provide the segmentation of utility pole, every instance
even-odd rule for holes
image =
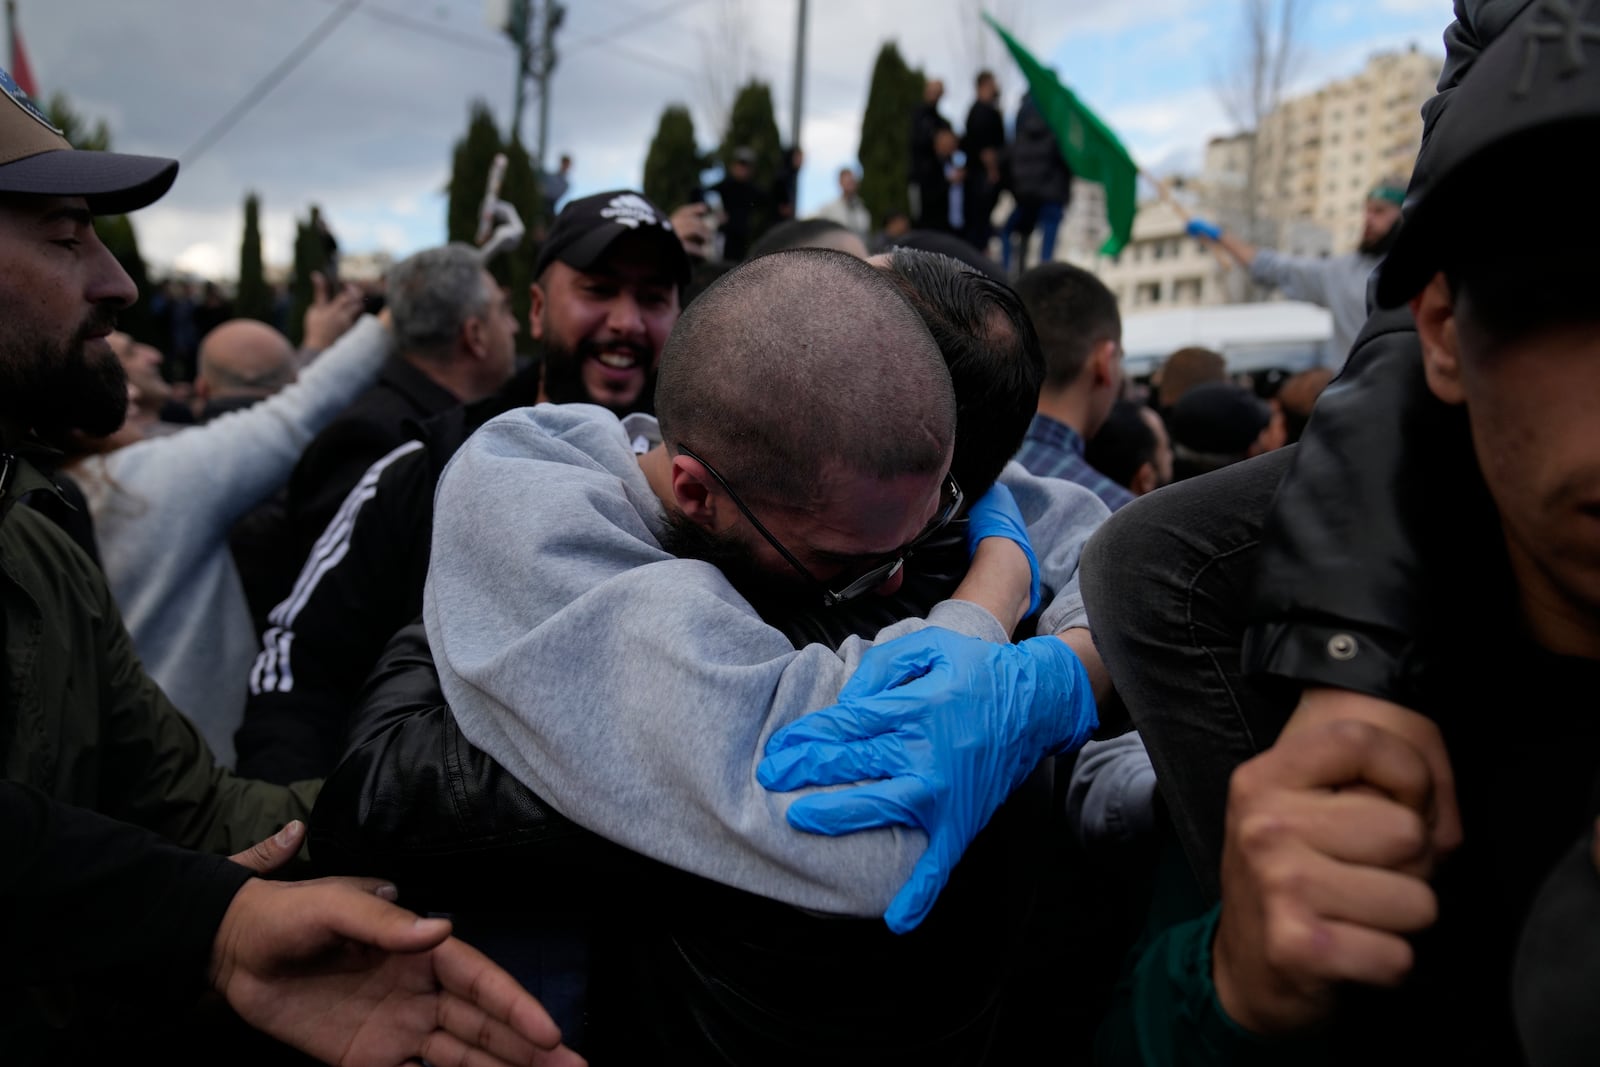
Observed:
[[[805,53],[807,22],[807,0],[798,0],[798,17],[792,101],[791,128],[791,147],[799,148],[801,141],[801,130],[803,106],[803,93],[805,69]]]
[[[511,141],[521,144],[522,117],[525,104],[526,90],[530,67],[531,49],[529,38],[532,0],[511,0],[503,30],[517,48],[517,59],[513,112],[510,129]]]
[[[538,165],[542,172],[548,171],[547,158],[547,141],[549,120],[550,78],[557,63],[557,55],[554,44],[554,37],[564,20],[567,8],[558,0],[543,0],[542,39],[538,50],[536,72],[538,87],[540,111],[537,143]]]

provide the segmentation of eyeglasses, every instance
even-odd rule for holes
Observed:
[[[964,501],[964,494],[952,475],[947,472],[941,490],[941,504],[939,510],[927,526],[909,543],[892,553],[840,589],[835,590],[812,574],[757,518],[723,477],[705,460],[680,443],[677,451],[700,463],[729,496],[733,503],[756,530],[804,579],[822,591],[824,605],[830,607],[855,598],[877,588],[895,576],[912,553],[951,521],[959,511]]]

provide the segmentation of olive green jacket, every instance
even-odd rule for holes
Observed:
[[[0,638],[5,644],[5,669],[0,684],[0,775],[33,786],[53,798],[147,828],[179,844],[204,852],[233,854],[269,836],[290,819],[306,819],[322,782],[301,782],[287,787],[239,778],[218,763],[192,724],[177,710],[144,671],[102,574],[88,556],[52,523],[27,506],[16,506],[22,494],[55,488],[37,469],[14,453],[0,452]]]

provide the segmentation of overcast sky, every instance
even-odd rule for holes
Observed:
[[[19,27],[42,95],[63,90],[86,117],[106,119],[117,150],[179,157],[185,162],[173,191],[135,218],[144,254],[158,270],[176,267],[218,277],[236,274],[243,196],[252,189],[262,197],[265,253],[271,263],[288,259],[294,217],[318,202],[345,250],[408,253],[444,240],[444,189],[452,146],[464,130],[471,100],[484,98],[505,127],[512,112],[514,55],[508,41],[488,26],[487,14],[500,0],[361,0],[351,11],[344,0],[17,0]],[[803,214],[836,194],[833,174],[856,156],[871,67],[881,44],[894,39],[909,62],[948,84],[942,110],[960,128],[971,99],[971,76],[984,64],[1000,72],[1008,116],[1021,92],[1021,80],[975,12],[989,9],[1104,117],[1144,166],[1164,170],[1197,166],[1206,139],[1233,128],[1215,90],[1238,52],[1239,0],[810,0],[802,144],[808,154],[799,207]],[[771,84],[783,136],[789,133],[798,0],[566,0],[571,11],[558,39],[561,56],[551,93],[549,152],[574,155],[573,195],[640,184],[645,152],[663,106],[679,102],[691,107],[702,147],[718,142],[717,117],[739,81],[754,75]],[[1295,77],[1300,89],[1355,72],[1373,51],[1415,45],[1438,54],[1451,0],[1305,0],[1311,12]],[[208,148],[201,140],[299,48],[321,38],[296,68]],[[536,111],[524,118],[524,143],[536,142]]]

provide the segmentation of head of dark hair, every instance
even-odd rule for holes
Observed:
[[[851,234],[850,229],[830,219],[812,218],[785,220],[765,232],[750,248],[746,257],[750,259],[783,250],[812,247],[832,247],[827,240],[839,234]]]
[[[955,391],[957,414],[956,442],[952,473],[970,501],[984,494],[1020,446],[1037,406],[1045,366],[1036,334],[1015,291],[945,255],[909,249],[897,249],[891,257],[888,273],[924,321],[946,361]]]
[[[1017,289],[1037,331],[1046,361],[1045,390],[1061,390],[1075,382],[1082,373],[1094,348],[1104,341],[1121,341],[1122,326],[1115,296],[1099,279],[1087,271],[1070,264],[1057,262],[1039,265],[1029,270],[1018,280]]]
[[[797,248],[750,260],[718,279],[682,313],[661,355],[655,402],[661,433],[669,449],[688,447],[714,465],[745,499],[790,510],[825,505],[827,475],[843,471],[882,479],[944,471],[955,434],[955,404],[948,371],[928,330],[887,276],[854,256],[829,250]]]
[[[981,89],[985,83],[993,82],[996,79],[994,74],[991,70],[983,69],[976,75],[974,84],[976,89]]]
[[[949,256],[1001,283],[1007,283],[1007,276],[1004,270],[989,257],[961,238],[951,233],[935,230],[911,230],[893,239],[893,247],[913,249]],[[892,214],[888,218],[897,217]]]
[[[1085,460],[1098,471],[1125,488],[1131,487],[1136,474],[1143,465],[1154,462],[1158,443],[1154,432],[1146,422],[1141,412],[1141,405],[1121,399],[1113,407],[1105,422],[1085,446]]]

